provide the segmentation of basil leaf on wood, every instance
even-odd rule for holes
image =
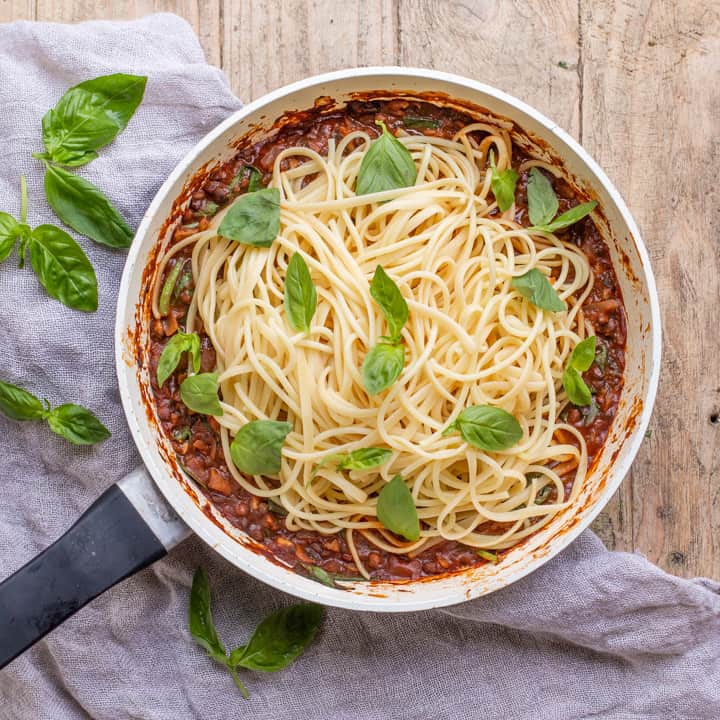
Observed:
[[[515,200],[515,193],[518,177],[518,173],[511,167],[499,172],[495,165],[494,158],[491,153],[491,187],[499,208],[503,212],[507,211],[513,204]]]
[[[574,206],[551,222],[544,224],[535,225],[529,230],[540,230],[551,233],[565,228],[577,222],[592,212],[597,205],[596,200]]]
[[[201,373],[187,376],[180,386],[180,396],[182,401],[189,410],[206,415],[220,416],[224,414],[218,395],[218,373]]]
[[[377,508],[377,516],[379,521],[386,529],[411,541],[419,540],[420,529],[416,506],[410,491],[400,475],[396,475],[392,480],[383,487],[378,497]]]
[[[162,387],[166,381],[175,371],[180,361],[181,357],[185,352],[189,352],[192,360],[194,372],[198,374],[201,364],[201,348],[199,335],[196,333],[187,334],[179,331],[171,337],[163,349],[157,365],[157,378],[158,386]]]
[[[0,262],[4,261],[11,253],[15,245],[17,239],[21,233],[22,226],[9,214],[4,212],[0,212]]]
[[[231,445],[231,456],[235,465],[240,471],[250,475],[275,474],[281,470],[281,450],[285,439],[292,429],[292,424],[285,422],[266,420],[256,420],[248,423],[241,428],[235,436]]]
[[[400,339],[402,329],[408,318],[408,306],[395,282],[387,275],[382,266],[377,265],[370,287],[370,293],[382,311],[387,321],[390,333],[388,339],[391,344],[397,344]]]
[[[128,248],[133,240],[133,232],[124,219],[100,190],[90,182],[61,168],[47,164],[44,183],[46,196],[49,204],[60,219],[71,228],[99,243],[114,248]]]
[[[257,247],[270,247],[280,230],[280,191],[276,188],[267,188],[241,195],[233,204],[221,222],[217,232],[221,236],[245,244]]]
[[[376,395],[388,388],[398,379],[404,367],[405,359],[405,347],[401,344],[378,343],[370,349],[363,362],[361,374],[364,387],[370,395]]]
[[[438,120],[430,118],[418,116],[406,115],[403,119],[403,123],[406,127],[416,129],[434,129],[438,128],[440,124]]]
[[[592,401],[592,395],[590,390],[582,378],[580,373],[575,367],[569,367],[564,372],[562,378],[563,386],[571,403],[578,406],[584,406],[589,405]]]
[[[108,144],[124,129],[143,98],[147,78],[142,76],[112,74],[85,81],[69,89],[54,107],[47,112],[42,120],[43,139],[47,158],[60,164],[76,166],[86,163],[97,157],[96,150]]]
[[[76,445],[92,445],[100,442],[110,437],[110,432],[92,412],[76,404],[64,404],[55,408],[48,413],[46,419],[51,430]]]
[[[275,672],[283,669],[293,662],[313,640],[323,617],[323,611],[320,606],[313,604],[298,604],[272,613],[259,624],[243,651],[233,658],[231,654],[230,662],[236,667],[265,672]]]
[[[23,421],[42,419],[45,415],[46,411],[43,405],[39,399],[24,389],[6,382],[0,381],[0,411],[8,417],[14,420]]]
[[[477,405],[465,408],[454,421],[443,431],[443,435],[447,435],[457,431],[467,443],[484,451],[496,452],[508,449],[517,443],[523,436],[523,432],[519,423],[511,414],[500,408],[487,405]]]
[[[524,297],[537,307],[546,310],[554,312],[558,312],[566,310],[566,306],[550,283],[546,275],[539,270],[535,268],[518,277],[514,277],[511,282],[511,287],[515,289]]]
[[[29,239],[30,263],[40,282],[50,295],[69,307],[88,312],[98,310],[98,290],[95,272],[86,255],[70,235],[61,229],[51,225],[40,225],[31,232]]]
[[[591,366],[595,358],[596,346],[596,336],[589,336],[577,344],[570,355],[567,363],[567,367],[572,367],[581,372],[587,371]]]
[[[284,305],[287,318],[291,327],[298,332],[310,332],[311,322],[317,306],[317,294],[307,265],[299,252],[295,252],[288,265],[285,278],[284,293]]]
[[[528,211],[530,222],[536,227],[548,224],[554,218],[559,206],[558,200],[550,181],[537,167],[532,167],[529,174],[527,185]]]
[[[413,186],[417,177],[417,171],[411,155],[407,148],[388,131],[384,123],[378,122],[382,129],[381,136],[373,141],[362,159],[357,178],[356,187],[356,195],[363,195],[382,192],[389,190]]]

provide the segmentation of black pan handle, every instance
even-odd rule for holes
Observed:
[[[0,669],[104,591],[165,555],[169,549],[186,537],[190,532],[159,493],[143,468],[135,471],[105,492],[62,537],[0,584]]]

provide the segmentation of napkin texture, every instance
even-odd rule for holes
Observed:
[[[683,580],[667,575],[637,555],[610,552],[588,531],[568,549],[532,575],[491,596],[443,610],[401,615],[367,614],[329,609],[318,640],[293,666],[277,674],[243,673],[252,698],[243,701],[228,675],[193,644],[187,630],[187,603],[192,574],[200,564],[208,570],[213,584],[215,618],[226,645],[243,644],[260,618],[293,599],[243,574],[193,537],[168,557],[101,596],[0,673],[0,718],[7,720],[258,718],[265,720],[466,719],[684,718],[698,720],[720,718],[720,584],[707,579]],[[19,214],[19,175],[26,174],[30,190],[29,223],[57,222],[43,198],[41,166],[30,154],[42,149],[40,119],[69,86],[100,74],[123,72],[149,75],[145,99],[124,133],[79,174],[98,184],[135,227],[168,172],[203,135],[240,106],[219,69],[208,66],[189,25],[175,15],[161,14],[130,22],[91,22],[72,26],[21,22],[0,26],[0,210]],[[57,538],[102,491],[140,463],[121,410],[113,363],[114,306],[125,255],[79,239],[99,274],[100,309],[92,315],[72,311],[47,297],[30,269],[18,270],[16,254],[0,266],[0,379],[21,385],[56,404],[75,401],[95,410],[114,435],[95,448],[74,448],[38,423],[17,423],[0,417],[2,503],[0,507],[0,577],[6,577]]]

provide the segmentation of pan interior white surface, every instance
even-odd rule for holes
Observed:
[[[597,164],[563,130],[528,106],[492,88],[467,79],[433,71],[398,68],[369,68],[333,73],[305,80],[274,92],[250,104],[212,131],[179,165],[163,185],[143,219],[130,252],[121,283],[116,329],[116,358],[121,395],[130,427],[146,466],[162,492],[190,527],[228,560],[258,578],[293,595],[326,604],[362,610],[406,611],[451,605],[502,588],[535,569],[569,544],[594,518],[616,490],[628,470],[644,436],[654,401],[660,365],[660,322],[657,295],[647,253],[631,215],[619,195]],[[400,584],[382,583],[348,583],[348,590],[324,586],[301,576],[255,552],[249,540],[209,507],[216,523],[209,519],[163,458],[173,450],[148,419],[141,388],[149,382],[128,359],[128,337],[139,337],[142,344],[144,329],[135,327],[138,298],[148,291],[143,282],[143,271],[162,228],[186,182],[204,165],[232,157],[232,143],[258,124],[268,126],[283,113],[312,106],[318,96],[329,96],[340,102],[351,98],[353,93],[377,90],[442,93],[458,101],[471,103],[513,121],[541,145],[548,145],[578,183],[598,199],[608,223],[604,230],[625,302],[628,335],[624,389],[613,428],[594,469],[575,503],[522,545],[510,551],[498,565],[486,565],[447,577]]]

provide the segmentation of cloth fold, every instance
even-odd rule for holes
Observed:
[[[261,617],[292,599],[241,573],[194,537],[164,560],[107,592],[0,673],[0,719],[245,718],[304,720],[532,718],[685,718],[701,720],[720,717],[720,585],[710,580],[686,581],[667,575],[638,556],[607,551],[589,531],[540,570],[493,595],[447,609],[402,615],[363,614],[329,608],[318,640],[294,665],[279,674],[245,674],[251,698],[244,702],[227,674],[190,641],[186,618],[189,587],[194,569],[202,564],[212,577],[218,631],[229,646],[243,643]],[[19,175],[26,174],[30,190],[29,223],[57,222],[43,199],[41,166],[30,154],[41,149],[41,117],[72,84],[104,73],[125,72],[149,75],[145,100],[123,134],[79,173],[100,186],[134,226],[174,165],[203,135],[240,106],[219,70],[208,66],[189,25],[175,15],[161,14],[130,22],[91,22],[73,26],[21,22],[0,27],[0,138],[0,210],[19,213]],[[74,448],[41,425],[0,420],[4,462],[0,474],[4,495],[0,510],[0,577],[5,577],[59,536],[106,487],[140,463],[120,407],[113,360],[114,305],[125,255],[79,239],[99,274],[100,310],[91,316],[72,311],[45,296],[31,271],[18,269],[15,254],[0,266],[0,343],[5,353],[0,377],[53,402],[78,402],[94,410],[114,434],[110,440],[94,448]]]

